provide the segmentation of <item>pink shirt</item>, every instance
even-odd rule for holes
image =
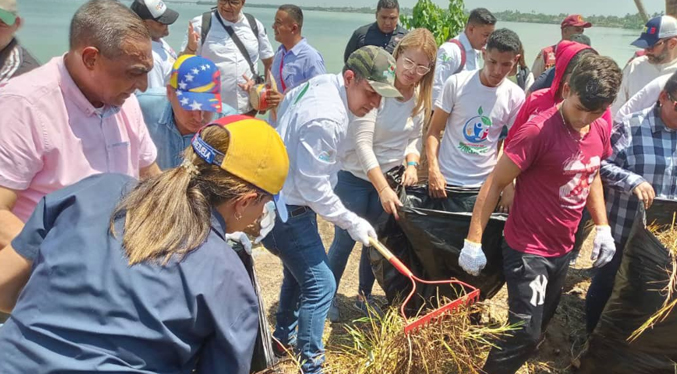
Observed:
[[[576,142],[565,126],[556,106],[533,117],[519,129],[505,150],[505,154],[518,166],[521,172],[516,181],[516,194],[504,231],[507,244],[517,251],[548,257],[562,256],[573,248],[574,236],[590,191],[590,187],[600,168],[601,161],[611,155],[610,132],[606,122],[602,117],[591,124],[590,130],[580,142]]]
[[[151,165],[155,160],[157,151],[145,125],[136,96],[129,97],[120,108],[105,107],[100,115],[75,84],[64,65],[63,57],[55,57],[45,65],[31,72],[10,80],[6,86],[0,88],[0,178],[0,186],[18,191],[18,197],[12,213],[24,222],[29,218],[39,200],[47,194],[94,174],[106,172],[126,174],[138,178],[139,169]]]

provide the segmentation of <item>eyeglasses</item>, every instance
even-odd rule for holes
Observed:
[[[650,51],[654,50],[667,41],[671,39],[672,38],[663,38],[665,39],[661,39],[656,43],[652,46],[645,49],[646,51]]]
[[[224,5],[229,4],[232,6],[236,7],[242,5],[242,1],[240,0],[218,0],[218,3]]]
[[[405,57],[403,59],[403,64],[402,64],[405,70],[414,70],[414,68],[417,75],[423,76],[427,74],[431,69],[429,66],[422,65],[418,65],[413,61],[412,60]]]

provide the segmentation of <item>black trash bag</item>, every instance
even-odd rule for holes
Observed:
[[[642,208],[636,218],[623,254],[621,266],[615,280],[613,292],[589,341],[589,347],[581,362],[581,373],[649,374],[666,373],[675,374],[677,367],[677,313],[673,312],[662,322],[641,334],[636,340],[629,342],[628,338],[662,307],[667,297],[663,291],[669,282],[670,276],[668,269],[672,269],[672,258],[668,251],[646,227],[646,224],[670,225],[677,210],[677,202],[657,199],[645,214]]]
[[[377,227],[378,238],[416,275],[427,280],[439,280],[455,278],[479,288],[482,299],[491,298],[498,292],[504,283],[501,246],[504,226],[507,216],[502,214],[493,214],[484,233],[482,244],[487,260],[487,265],[480,275],[476,277],[470,275],[458,266],[458,259],[470,226],[471,213],[467,212],[458,213],[445,211],[450,205],[454,206],[453,200],[463,194],[462,190],[448,189],[449,200],[429,198],[427,187],[414,186],[399,190],[400,198],[404,206],[398,209],[400,219],[389,218],[385,224]],[[394,303],[397,297],[401,302],[411,290],[411,282],[384,259],[376,250],[372,249],[370,255],[372,266],[378,282],[385,291],[389,303]],[[418,296],[410,306],[410,311],[416,312],[425,302],[430,302],[429,306],[436,307],[437,296],[445,296],[452,299],[456,298],[459,291],[448,287],[433,287],[417,284]],[[396,185],[399,181],[397,173],[389,172],[387,176],[392,185]]]

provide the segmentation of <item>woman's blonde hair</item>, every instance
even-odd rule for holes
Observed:
[[[201,245],[206,239],[209,233],[211,224],[211,210],[222,203],[240,198],[252,192],[259,193],[259,200],[268,195],[261,190],[215,165],[207,163],[195,153],[191,146],[184,151],[184,163],[179,167],[165,171],[160,175],[143,180],[117,204],[110,221],[110,231],[116,238],[115,221],[124,217],[124,231],[122,237],[122,244],[131,265],[146,261],[159,260],[164,264],[174,255],[182,256]],[[214,148],[227,155],[230,136],[228,132],[219,126],[210,126],[201,131],[201,137]]]
[[[416,104],[412,113],[412,117],[424,110],[426,119],[429,117],[432,110],[432,94],[435,71],[435,64],[437,53],[437,45],[434,37],[430,31],[424,28],[417,28],[405,35],[398,44],[393,52],[393,57],[397,60],[402,53],[411,48],[421,50],[427,56],[430,61],[430,71],[417,83]]]

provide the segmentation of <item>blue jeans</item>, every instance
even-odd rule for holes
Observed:
[[[322,339],[325,321],[336,287],[333,275],[328,266],[327,257],[318,229],[315,213],[309,209],[305,212],[292,217],[285,223],[277,219],[273,231],[262,241],[267,248],[280,257],[284,265],[278,310],[276,315],[277,321],[274,337],[284,344],[296,346],[296,351],[300,353],[303,372],[307,374],[322,373],[321,366],[325,360]],[[300,207],[291,205],[287,207],[290,214]]]
[[[377,192],[371,183],[355,176],[351,172],[341,171],[338,174],[338,181],[334,191],[348,210],[367,220],[370,224],[375,225],[384,212]],[[334,238],[328,253],[329,265],[336,281],[337,289],[349,257],[354,247],[355,243],[347,231],[336,226]],[[366,296],[370,296],[375,282],[375,277],[372,271],[369,256],[369,248],[363,246],[359,264],[359,294]]]

